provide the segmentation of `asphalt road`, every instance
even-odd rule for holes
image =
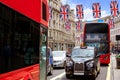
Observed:
[[[56,68],[58,69],[54,69],[53,74],[54,75],[51,75],[47,76],[47,80],[92,80],[88,77],[78,76],[74,76],[73,79],[67,79],[65,75],[65,70],[63,69]],[[109,66],[101,65],[101,69],[100,73],[97,77],[96,80],[106,80],[108,69]]]

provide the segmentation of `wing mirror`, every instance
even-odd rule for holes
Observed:
[[[94,57],[96,58],[100,57],[100,54],[98,54]]]
[[[66,54],[66,57],[71,57],[71,54]]]

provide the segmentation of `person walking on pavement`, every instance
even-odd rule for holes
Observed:
[[[66,57],[70,57],[71,55],[72,49],[69,47],[66,53]]]

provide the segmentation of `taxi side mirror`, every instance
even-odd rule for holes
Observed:
[[[95,58],[99,58],[100,56],[98,53],[95,57]]]
[[[70,54],[66,54],[66,57],[71,57],[71,55]]]

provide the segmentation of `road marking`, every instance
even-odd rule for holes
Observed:
[[[107,72],[106,80],[110,80],[110,70],[111,64],[109,64]]]
[[[58,80],[58,78],[61,78],[64,74],[65,76],[65,72],[63,73],[62,73],[59,75],[49,80]]]

